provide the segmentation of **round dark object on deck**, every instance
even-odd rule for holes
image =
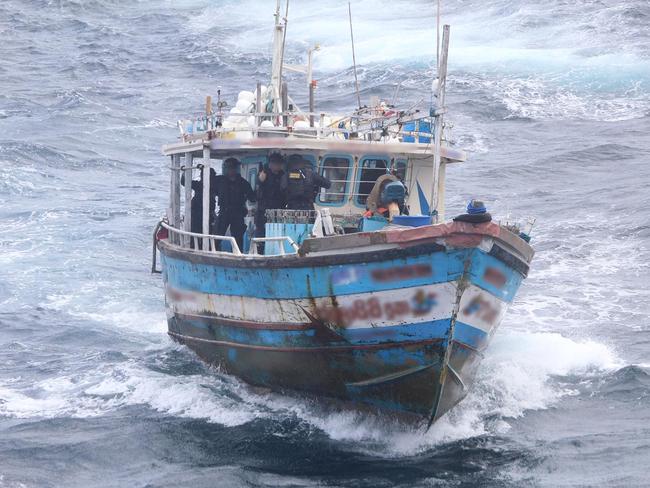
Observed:
[[[487,213],[473,214],[462,214],[454,218],[453,217],[453,221],[473,223],[474,224],[490,222],[492,219],[491,214],[486,212]]]

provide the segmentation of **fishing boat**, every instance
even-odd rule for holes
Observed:
[[[240,92],[235,107],[226,112],[220,91],[215,112],[208,96],[205,113],[179,121],[179,140],[163,147],[163,154],[170,158],[170,201],[166,216],[154,231],[153,271],[160,272],[164,283],[169,336],[193,350],[204,361],[249,383],[281,392],[299,392],[432,424],[464,398],[471,387],[482,355],[527,273],[534,253],[527,234],[515,225],[503,225],[492,220],[465,218],[445,220],[445,174],[448,166],[465,161],[467,155],[447,142],[445,135],[445,95],[450,27],[444,25],[437,72],[428,107],[400,109],[376,98],[344,115],[319,112],[315,107],[315,83],[311,76],[311,49],[306,67],[284,66],[283,58],[286,23],[278,2],[275,17],[272,66],[269,86],[251,83],[255,90]],[[275,152],[287,159],[298,157],[333,183],[316,194],[314,210],[267,209],[266,237],[254,238],[252,217],[242,246],[230,235],[210,234],[210,170],[219,170],[224,159],[235,158],[241,162],[241,175],[255,185],[258,169]],[[309,109],[302,111],[290,95],[282,74],[287,68],[307,73]],[[193,203],[191,185],[180,184],[201,175],[202,200]],[[202,205],[201,232],[192,232],[192,205]],[[370,211],[375,206],[389,205],[388,215]],[[378,185],[386,174],[393,176],[388,185]]]

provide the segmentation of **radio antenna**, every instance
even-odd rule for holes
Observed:
[[[357,72],[355,50],[355,46],[353,33],[353,29],[351,9],[351,2],[348,2],[349,18],[350,29],[351,41],[353,60],[353,65],[355,81],[355,85],[358,104],[359,109],[361,109],[361,102]]]
[[[289,7],[289,0],[286,0],[286,7],[285,11],[283,31],[282,46],[280,62],[280,84],[282,84],[283,70],[284,58],[286,39],[288,19]],[[283,111],[287,109],[284,106]]]
[[[437,0],[437,16],[436,39],[436,76],[438,76],[438,71],[440,67],[440,31],[441,9],[441,0]]]

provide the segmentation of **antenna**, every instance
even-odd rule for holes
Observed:
[[[273,53],[271,75],[271,82],[269,88],[269,97],[273,102],[273,113],[280,113],[282,76],[282,68],[284,57],[284,46],[286,38],[286,27],[288,11],[288,0],[287,0],[285,17],[282,19],[280,14],[281,0],[277,0],[275,15],[274,13],[275,21],[273,40]],[[285,21],[282,24],[281,20]]]
[[[441,162],[441,149],[443,125],[443,116],[445,112],[445,96],[447,72],[450,26],[446,24],[443,28],[441,60],[441,64],[438,68],[438,74],[437,93],[435,94],[436,102],[436,106],[433,114],[435,122],[434,127],[434,147],[433,170],[433,184],[431,190],[431,208],[436,216],[436,224],[441,216],[438,213],[439,201],[441,192],[439,179]]]
[[[438,76],[438,71],[440,67],[440,31],[441,9],[441,0],[437,0],[437,17],[436,40],[436,76]]]
[[[288,20],[289,4],[289,0],[286,0],[286,6],[284,19],[283,33],[282,46],[280,62],[280,84],[282,84],[283,71],[284,55],[286,39],[287,26]],[[287,107],[282,107],[283,111],[285,111]]]
[[[355,47],[353,32],[352,18],[351,9],[351,2],[348,2],[349,18],[350,29],[352,50],[353,60],[353,65],[355,81],[356,92],[358,103],[359,110],[361,108],[361,103],[359,87],[357,72],[356,64]]]

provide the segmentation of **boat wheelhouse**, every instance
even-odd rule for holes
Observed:
[[[242,91],[231,113],[223,114],[220,93],[215,114],[208,99],[204,115],[180,121],[181,139],[162,150],[171,159],[170,204],[166,218],[155,228],[154,265],[159,252],[165,291],[170,336],[194,350],[201,358],[254,385],[305,392],[425,419],[429,425],[466,396],[483,352],[526,275],[534,252],[519,230],[487,220],[445,221],[444,209],[446,165],[466,160],[464,152],[450,146],[443,138],[444,99],[449,26],[443,29],[442,55],[435,90],[436,105],[428,110],[399,110],[378,100],[347,115],[326,114],[314,110],[313,84],[310,79],[310,111],[300,112],[282,81],[282,41],[285,28],[277,4],[272,78],[268,88],[259,83],[254,92]],[[260,168],[274,152],[288,160],[296,156],[333,183],[316,194],[315,211],[270,209],[264,238],[253,238],[254,218],[247,216],[248,234],[241,248],[232,236],[210,234],[210,172],[229,157],[241,161],[241,175],[254,186]],[[382,176],[392,174],[405,190],[399,208],[409,215],[367,216],[368,199]],[[192,232],[192,185],[180,185],[202,174],[202,220],[200,233]]]

